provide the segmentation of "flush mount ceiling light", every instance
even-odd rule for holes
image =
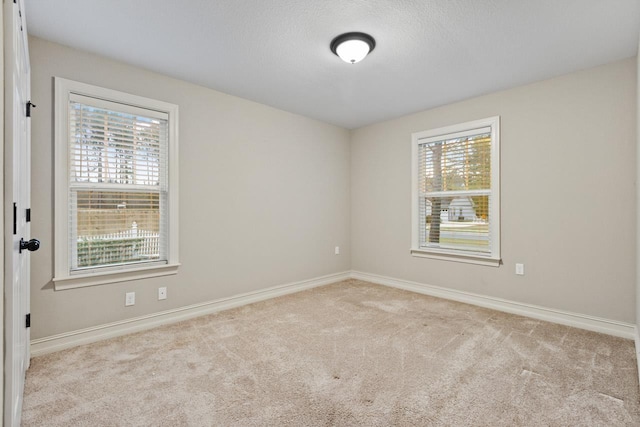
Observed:
[[[330,45],[331,51],[338,56],[345,62],[354,64],[365,58],[375,47],[375,40],[370,35],[359,32],[351,32],[340,35],[333,39]]]

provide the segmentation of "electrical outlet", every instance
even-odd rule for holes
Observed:
[[[335,248],[335,255],[339,255],[340,253],[340,248],[341,247],[337,246]]]
[[[161,287],[159,288],[158,289],[158,300],[163,300],[167,299],[167,288],[165,287]]]
[[[524,264],[520,263],[516,263],[515,268],[515,274],[518,275],[524,275]]]
[[[135,292],[127,292],[125,298],[125,306],[131,306],[135,305]]]

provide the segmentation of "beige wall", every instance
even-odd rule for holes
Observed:
[[[636,314],[636,339],[640,339],[640,252],[640,36],[639,39],[638,53],[636,57],[637,63],[637,83],[636,92],[637,96],[636,105],[636,119],[637,131],[636,135],[637,141],[636,150],[636,210],[637,231],[636,238],[636,288],[635,292]],[[640,374],[640,347],[636,347],[638,358],[639,376]],[[640,340],[637,344],[640,345]]]
[[[533,84],[476,98],[365,127],[351,133],[351,217],[352,269],[397,278],[583,314],[634,323],[636,209],[635,205],[636,113],[636,59],[622,61]],[[411,239],[411,133],[486,117],[501,115],[502,194],[501,219],[503,265],[498,268],[412,257],[409,252]],[[515,276],[515,262],[525,263],[525,276]]]
[[[32,279],[31,298],[33,339],[302,280],[345,271],[350,268],[349,230],[350,168],[349,132],[343,129],[171,78],[35,38],[30,38],[32,73],[32,98],[37,107],[32,118],[32,208],[33,212],[32,235],[41,239],[43,247],[32,255]],[[178,104],[180,109],[180,256],[182,265],[177,276],[62,291],[53,291],[52,164],[52,79],[53,75]],[[124,296],[126,291],[136,291],[136,306],[124,308]],[[168,300],[157,301],[158,286],[168,286]],[[341,256],[334,255],[335,245],[341,246]]]
[[[621,321],[634,322],[636,217],[634,180],[636,176],[636,85],[640,79],[635,58],[372,125],[352,132],[195,85],[31,37],[32,97],[37,106],[32,121],[33,158],[32,235],[43,241],[41,250],[32,254],[32,335],[34,339],[347,270],[356,270]],[[179,104],[180,108],[180,257],[183,264],[177,276],[53,292],[52,81],[54,75]],[[502,267],[496,268],[411,257],[409,251],[411,234],[410,133],[495,115],[502,116]],[[124,292],[137,292],[136,306],[124,308]],[[169,300],[157,301],[158,286],[168,286]],[[514,263],[525,262],[526,276],[514,276]],[[333,246],[340,245],[342,256],[333,255]]]

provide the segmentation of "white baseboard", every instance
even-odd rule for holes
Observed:
[[[607,334],[635,340],[636,349],[640,373],[640,335],[635,325],[607,319],[506,300],[482,295],[373,274],[356,271],[333,274],[220,299],[115,322],[37,339],[31,340],[31,356],[33,357],[101,340],[124,335],[172,323],[277,297],[352,278],[432,296],[466,303],[510,313]]]
[[[636,349],[640,345],[637,331],[635,325],[618,321],[542,307],[473,293],[446,288],[356,271],[351,271],[352,278],[415,292],[432,296],[470,304],[537,319],[630,339],[636,339]]]
[[[216,300],[192,305],[88,328],[32,340],[30,348],[32,357],[114,337],[128,334],[180,321],[269,299],[344,280],[350,278],[350,272],[343,272],[287,284]]]

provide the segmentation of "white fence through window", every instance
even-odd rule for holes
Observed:
[[[144,230],[139,230],[135,221],[130,229],[113,233],[98,235],[89,235],[79,236],[77,240],[77,252],[78,268],[87,267],[98,265],[108,265],[152,260],[159,259],[159,232]]]

